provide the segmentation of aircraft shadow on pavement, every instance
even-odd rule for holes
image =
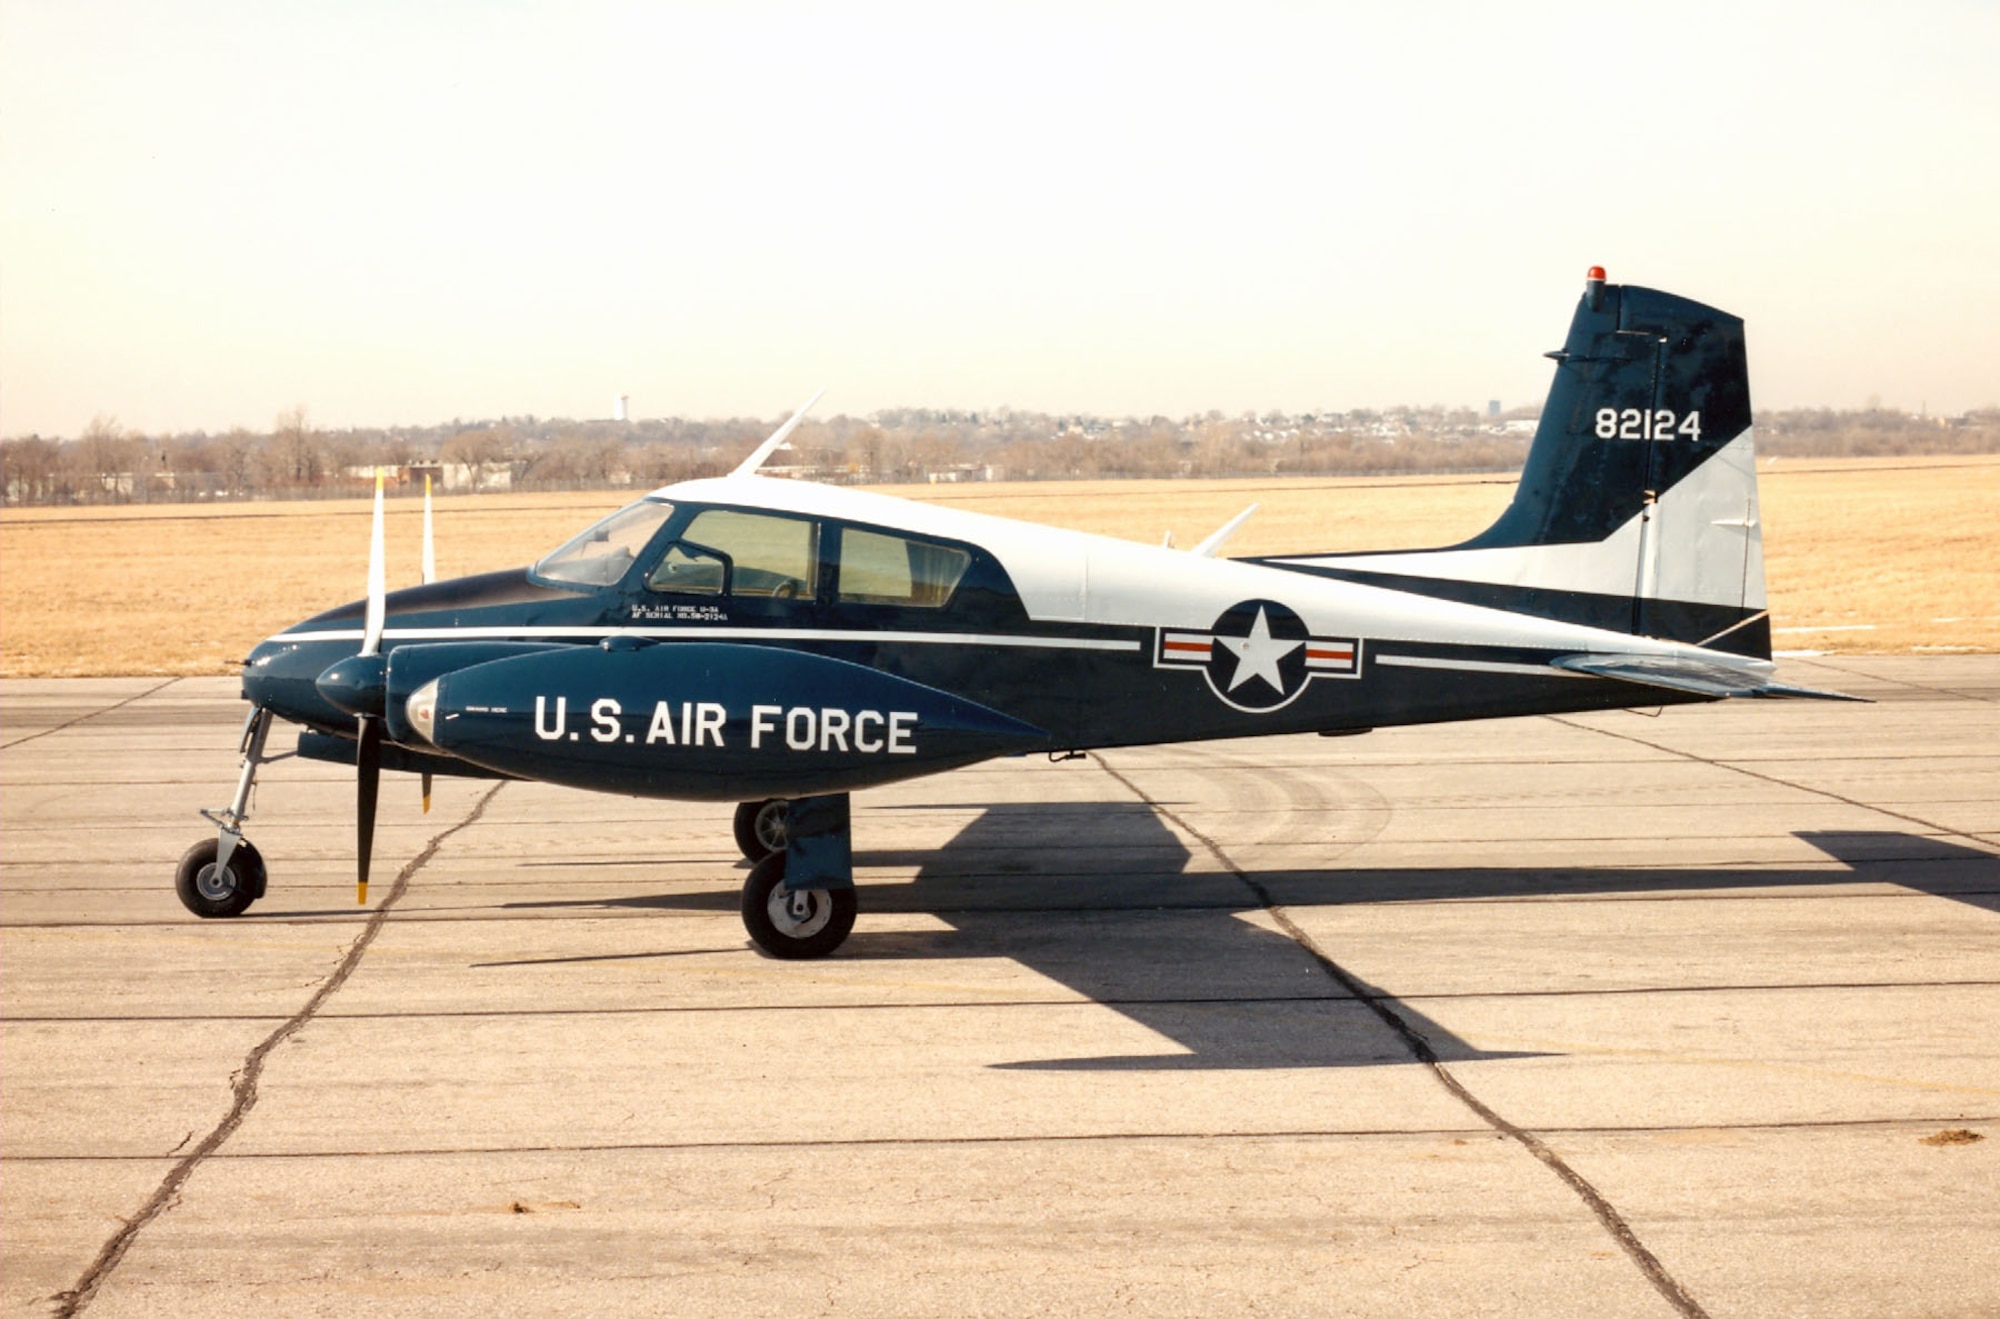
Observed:
[[[1222,1070],[1372,1066],[1413,1062],[1411,1051],[1372,1010],[1310,961],[1292,939],[1244,918],[1262,904],[1235,873],[1189,869],[1190,852],[1149,806],[1139,803],[989,805],[944,846],[922,851],[857,851],[863,919],[838,957],[845,960],[911,961],[1006,957],[1156,1033],[1185,1051],[1003,1063],[1022,1070]],[[1849,869],[1740,867],[1660,868],[1475,867],[1279,870],[1250,875],[1282,906],[1301,906],[1890,883],[2000,912],[2000,857],[1933,838],[1897,832],[1816,832],[1797,835]],[[737,902],[733,890],[510,905],[709,911]],[[1405,1002],[1381,996],[1444,1062],[1535,1056],[1481,1051]],[[870,930],[868,917],[889,912],[930,914],[949,928],[919,931]],[[913,881],[866,883],[868,870],[914,868]]]

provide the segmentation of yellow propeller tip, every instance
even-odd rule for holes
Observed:
[[[367,901],[367,893],[368,887],[366,883],[361,883],[357,885],[357,904],[366,906]]]

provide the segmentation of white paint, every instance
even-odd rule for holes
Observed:
[[[1766,604],[1753,435],[1748,429],[1671,488],[1658,501],[1599,542],[1495,548],[1295,557],[1288,563],[1508,586],[1530,586],[1607,595],[1628,595],[1634,590],[1635,575],[1650,558],[1657,564],[1650,577],[1652,597],[1761,610]],[[1653,547],[1645,544],[1650,512]]]

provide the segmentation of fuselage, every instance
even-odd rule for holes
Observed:
[[[551,776],[583,786],[666,796],[748,795],[739,786],[708,793],[703,776],[632,774],[633,756],[686,760],[729,748],[732,770],[769,765],[773,795],[826,789],[823,777],[788,785],[785,754],[809,734],[820,775],[845,754],[858,766],[839,786],[862,786],[996,754],[1382,726],[1700,699],[1551,668],[1552,657],[1600,652],[1688,655],[1696,648],[1259,564],[1211,558],[850,490],[756,477],[737,477],[667,486],[534,566],[390,593],[382,652],[423,679],[522,650],[629,652],[699,644],[705,667],[683,672],[670,654],[623,662],[615,694],[592,689],[593,662],[564,665],[561,690],[528,690],[558,670],[530,655],[485,683],[487,706],[525,723],[541,701],[530,746],[577,762],[578,772]],[[355,721],[315,686],[322,673],[360,648],[364,604],[357,601],[306,620],[258,645],[245,666],[245,697],[287,719],[340,737]],[[941,745],[914,708],[930,699],[911,695],[899,752],[885,749],[900,687],[875,694],[876,705],[838,700],[863,669],[1004,717],[1010,735]],[[793,689],[812,666],[772,667],[774,649],[833,661],[808,708]],[[451,754],[448,737],[418,735],[392,710],[390,739],[416,751]],[[619,707],[612,724],[587,722],[608,703]]]

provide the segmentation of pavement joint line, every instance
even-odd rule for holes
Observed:
[[[1822,657],[1813,657],[1809,659],[1801,658],[1798,662],[1828,669],[1855,677],[1882,682],[1914,690],[1931,692],[1962,699],[1991,703],[1997,698],[1951,688],[1940,687],[1844,666]]]
[[[156,694],[177,682],[182,681],[180,676],[170,678],[147,690],[53,726],[0,744],[0,750],[10,749],[67,729]]]
[[[2000,979],[1747,984],[1498,991],[1477,990],[1355,995],[1345,992],[1308,995],[1266,995],[1142,998],[1110,997],[861,1003],[731,1004],[543,1009],[455,1009],[366,1012],[323,1011],[317,1019],[324,1022],[536,1018],[741,1013],[935,1011],[1111,1007],[1236,1006],[1397,1000],[1406,1002],[1467,1001],[1737,993],[1837,992],[2000,987]],[[0,1024],[50,1025],[277,1021],[288,1019],[277,1013],[146,1015],[0,1015]]]
[[[1643,892],[1498,895],[1470,898],[1369,898],[1292,905],[1324,907],[1391,904],[1401,907],[1559,904],[1576,902],[1607,903],[1881,901],[1937,897],[1955,899],[2000,896],[1997,888],[1915,889],[1891,881],[1852,878],[1854,884],[1881,884],[1894,892],[1830,892],[1822,885],[1790,880],[1773,887],[1810,889],[1805,892],[1673,890]],[[1191,914],[1262,909],[1255,902],[1122,907],[1091,904],[1057,907],[994,907],[960,908],[928,907],[903,914],[1041,917],[1082,913],[1139,914]],[[516,913],[502,916],[459,915],[421,907],[403,914],[408,924],[444,924],[538,920],[613,921],[660,919],[656,909]],[[0,930],[86,930],[187,928],[186,920],[169,918],[152,920],[0,921]],[[262,917],[254,922],[258,928],[314,928],[350,922],[351,916],[329,914]],[[725,920],[733,912],[677,912],[679,920]],[[1992,846],[1997,840],[1962,834]],[[1647,868],[1631,867],[1632,875],[1646,875]],[[1716,863],[1715,869],[1728,868],[1728,863]]]
[[[1485,1124],[1454,1127],[1306,1128],[1212,1131],[1194,1130],[1058,1132],[1017,1135],[907,1136],[856,1137],[809,1140],[742,1140],[627,1142],[583,1142],[566,1144],[434,1146],[393,1149],[338,1149],[217,1152],[217,1161],[236,1162],[330,1159],[383,1159],[558,1154],[627,1153],[729,1150],[809,1150],[855,1148],[934,1148],[1201,1141],[1328,1140],[1459,1137],[1482,1134],[1508,1138]],[[1734,1123],[1565,1126],[1544,1128],[1545,1134],[1570,1137],[1605,1137],[1775,1131],[1815,1132],[1932,1130],[1941,1124],[1982,1125],[2000,1124],[2000,1113]],[[0,1156],[0,1164],[113,1164],[161,1161],[165,1156],[144,1154],[40,1155]]]
[[[434,856],[445,841],[476,823],[506,783],[502,782],[482,795],[463,819],[435,835],[424,849],[399,871],[387,897],[381,903],[334,970],[322,982],[304,1006],[248,1052],[232,1080],[232,1103],[227,1113],[196,1147],[176,1163],[143,1206],[112,1235],[72,1288],[53,1297],[57,1319],[69,1319],[85,1310],[143,1229],[178,1202],[181,1190],[194,1171],[230,1139],[257,1103],[260,1078],[270,1053],[314,1018],[325,1003],[347,982],[408,887],[411,879]]]
[[[1676,757],[1820,797],[1927,829],[1934,835],[1961,838],[1977,843],[1983,841],[1975,834],[1872,803],[1862,801],[1828,789],[1815,787],[1749,768],[1745,763],[1718,759],[1654,742],[1628,734],[1574,722],[1562,716],[1548,715],[1548,720],[1565,726],[1651,747]]]
[[[1596,1188],[1536,1134],[1509,1121],[1475,1095],[1440,1061],[1425,1035],[1411,1026],[1391,1005],[1391,997],[1366,985],[1331,958],[1270,894],[1263,884],[1234,864],[1219,845],[1165,806],[1156,805],[1148,795],[1097,752],[1090,757],[1129,792],[1199,842],[1218,862],[1254,892],[1273,920],[1330,976],[1356,996],[1400,1038],[1413,1055],[1448,1092],[1496,1133],[1519,1144],[1574,1192],[1652,1286],[1685,1319],[1709,1319],[1706,1309],[1669,1273],[1661,1261],[1639,1239],[1622,1215]]]

